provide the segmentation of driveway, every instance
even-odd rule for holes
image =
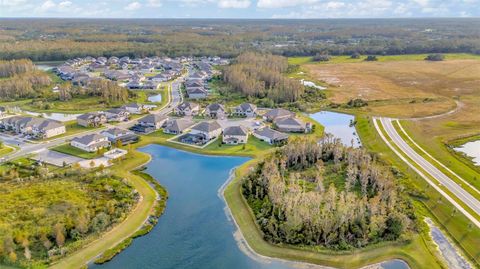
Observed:
[[[38,152],[39,153],[34,156],[30,158],[38,161],[45,162],[49,164],[61,167],[63,166],[64,162],[68,165],[82,161],[84,161],[84,159],[75,156],[69,155],[62,153],[46,149]]]

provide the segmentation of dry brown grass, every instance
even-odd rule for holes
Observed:
[[[342,64],[313,64],[305,65],[305,69],[309,70],[312,77],[326,82],[331,85],[331,102],[344,103],[353,98],[360,98],[371,101],[369,107],[362,109],[369,114],[399,117],[416,117],[439,114],[450,110],[455,107],[454,97],[459,96],[466,99],[466,107],[473,105],[467,103],[471,96],[480,96],[480,60],[451,60],[442,62],[410,61],[375,62],[346,63]],[[425,102],[425,98],[430,98]]]

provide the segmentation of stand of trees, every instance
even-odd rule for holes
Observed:
[[[127,102],[129,97],[129,92],[126,88],[119,86],[116,82],[104,79],[98,78],[99,79],[94,79],[89,82],[86,87],[73,86],[70,82],[64,83],[58,87],[59,93],[58,98],[62,101],[66,101],[70,100],[75,97],[88,96],[93,96],[100,97],[103,102],[108,103],[123,102]]]
[[[234,91],[240,92],[248,97],[263,98],[268,98],[277,103],[292,102],[296,101],[304,92],[304,87],[299,81],[285,77],[283,73],[286,72],[289,66],[285,57],[253,52],[245,52],[237,57],[235,63],[225,68],[223,75],[224,81],[230,84]]]
[[[0,61],[0,100],[15,100],[21,98],[34,98],[40,96],[44,87],[49,86],[52,82],[51,78],[47,74],[36,69],[34,64],[29,60],[21,59],[23,60]]]
[[[272,243],[283,243],[297,245],[319,246],[334,249],[345,249],[358,248],[382,241],[390,241],[409,238],[409,234],[415,231],[416,224],[413,207],[399,191],[389,170],[375,161],[368,153],[361,149],[348,148],[328,134],[321,142],[305,137],[296,138],[269,156],[244,178],[242,188],[243,193],[254,213],[258,224],[266,240]]]
[[[0,185],[0,248],[0,264],[12,264],[23,267],[29,267],[33,264],[37,265],[44,264],[69,252],[73,248],[78,248],[87,237],[104,232],[113,225],[122,221],[138,199],[138,195],[126,181],[111,174],[106,170],[101,169],[91,172],[75,167],[66,169],[58,173],[52,172],[46,166],[29,163],[9,163],[1,176]]]

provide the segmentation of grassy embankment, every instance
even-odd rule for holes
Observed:
[[[3,146],[0,147],[0,157],[4,155],[8,154],[14,151],[15,149],[12,147],[3,145]]]
[[[49,149],[51,150],[70,155],[85,159],[93,159],[102,156],[102,154],[98,152],[88,152],[77,148],[72,146],[69,144],[65,144],[58,146]]]
[[[480,252],[477,247],[480,243],[480,229],[473,226],[471,222],[462,214],[455,211],[454,206],[436,191],[422,178],[410,168],[396,155],[387,146],[373,128],[373,123],[369,117],[359,116],[357,119],[357,129],[359,134],[362,138],[363,145],[370,151],[377,152],[380,158],[400,171],[410,179],[401,182],[409,192],[420,215],[432,218],[435,222],[455,243],[475,266],[480,266]]]

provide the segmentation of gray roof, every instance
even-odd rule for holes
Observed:
[[[144,117],[139,120],[141,122],[150,123],[154,124],[165,120],[167,119],[167,116],[158,114],[150,114]]]
[[[38,126],[39,129],[44,130],[49,130],[58,128],[64,126],[63,124],[57,121],[53,120],[45,119],[47,120],[43,120]]]
[[[245,127],[241,126],[231,126],[226,128],[225,128],[223,133],[224,135],[241,136],[246,136],[248,133]]]
[[[123,135],[132,134],[134,133],[128,130],[117,128],[112,128],[110,129],[109,129],[101,133],[106,133],[117,136],[119,135]]]
[[[257,108],[254,104],[248,103],[244,103],[238,106],[238,108],[242,111],[246,111],[250,109],[251,111],[255,111]]]
[[[128,113],[128,111],[127,111],[123,108],[113,108],[106,111],[107,112],[113,114],[115,114],[126,113],[124,112]]]
[[[216,121],[211,121],[209,122],[201,122],[192,127],[193,130],[198,130],[196,131],[204,132],[208,133],[216,130],[221,129],[221,128],[220,124]]]
[[[264,116],[274,119],[280,117],[293,116],[294,114],[294,113],[290,111],[285,109],[280,108],[278,109],[273,109],[267,112]]]
[[[193,121],[186,119],[175,119],[168,122],[166,127],[164,128],[171,131],[173,131],[180,132],[186,129],[193,124]]]
[[[197,88],[193,88],[195,89],[187,89],[187,93],[190,94],[205,94],[206,96],[207,92],[207,91],[203,89]]]
[[[288,137],[288,135],[284,133],[279,132],[271,129],[267,127],[260,129],[254,131],[254,133],[260,136],[266,137],[272,140],[280,140],[287,139]]]
[[[105,115],[103,113],[97,112],[88,112],[90,113],[86,113],[78,116],[77,119],[87,120],[93,117]]]
[[[184,109],[188,108],[192,110],[195,107],[199,107],[199,105],[195,103],[191,102],[185,102],[181,103],[181,104],[177,106],[177,109],[182,110],[186,110]]]
[[[87,145],[97,140],[104,138],[106,138],[105,136],[98,134],[90,134],[79,137],[76,137],[71,140],[82,144]]]
[[[275,121],[275,124],[278,126],[290,126],[301,127],[305,127],[305,123],[302,121],[296,118],[291,117],[287,117],[285,118],[281,118]]]
[[[213,111],[225,111],[225,107],[221,104],[215,103],[208,105],[206,109],[212,112]]]
[[[136,103],[129,103],[131,104],[127,104],[122,107],[123,108],[129,107],[132,108],[142,108],[143,106],[143,105]]]

